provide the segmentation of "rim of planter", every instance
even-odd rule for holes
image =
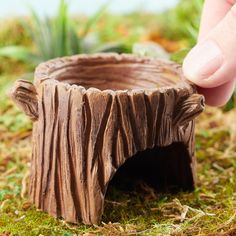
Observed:
[[[76,87],[84,89],[87,91],[90,90],[101,92],[116,93],[132,91],[156,91],[165,92],[170,89],[181,90],[187,90],[191,92],[195,91],[195,85],[185,78],[182,71],[181,65],[167,60],[146,57],[129,54],[105,53],[99,53],[95,54],[83,54],[57,58],[39,64],[35,71],[34,80],[34,84],[37,86],[45,82],[56,83],[63,83],[67,87]],[[118,76],[122,81],[118,80],[116,86],[108,86],[107,84],[114,82]],[[134,83],[132,84],[128,84],[131,79]],[[102,80],[103,84],[98,81]],[[127,83],[127,88],[124,84]],[[122,89],[122,83],[124,87]]]

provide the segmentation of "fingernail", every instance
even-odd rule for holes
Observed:
[[[196,83],[201,80],[206,79],[213,74],[220,68],[223,63],[223,54],[221,50],[217,44],[213,41],[212,40],[208,40],[195,46],[190,52],[185,59],[183,65],[183,70],[186,77],[190,80]]]

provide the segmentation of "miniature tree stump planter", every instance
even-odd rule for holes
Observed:
[[[87,224],[96,224],[100,222],[103,211],[105,194],[109,183],[115,174],[121,168],[120,177],[126,172],[134,177],[141,178],[148,184],[154,188],[173,186],[184,190],[193,189],[195,182],[194,134],[195,117],[204,109],[204,98],[196,93],[195,87],[184,79],[179,65],[169,62],[123,54],[96,54],[91,56],[81,55],[56,59],[40,64],[36,70],[34,84],[23,80],[18,80],[10,92],[10,96],[23,111],[34,121],[33,132],[33,150],[31,170],[30,197],[38,208],[56,217],[63,217],[66,221],[75,223],[81,221]],[[115,182],[119,181],[115,175]]]

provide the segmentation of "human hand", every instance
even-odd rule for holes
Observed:
[[[197,45],[192,49],[185,59],[183,65],[183,71],[187,79],[188,79],[198,86],[198,91],[205,96],[207,104],[213,106],[222,106],[229,100],[234,90],[236,82],[236,0],[205,0],[201,23],[199,36]]]

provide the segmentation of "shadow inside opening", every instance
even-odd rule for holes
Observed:
[[[140,152],[128,159],[126,161],[118,170],[110,182],[108,188],[108,194],[111,187],[124,191],[133,191],[138,189],[141,184],[145,184],[157,191],[166,192],[188,191],[193,190],[194,186],[194,182],[191,167],[191,159],[187,150],[183,143],[174,143],[169,146],[165,147],[157,147]]]

